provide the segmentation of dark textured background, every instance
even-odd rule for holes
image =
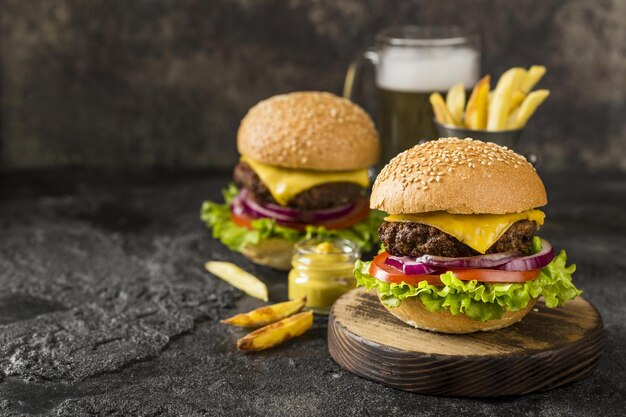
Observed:
[[[626,123],[624,119],[626,88],[626,2],[621,0],[573,1],[549,0],[378,1],[234,0],[161,0],[109,1],[75,0],[39,1],[2,0],[0,28],[1,162],[4,170],[68,166],[119,168],[228,168],[236,159],[234,139],[238,121],[256,101],[277,93],[303,89],[341,90],[345,67],[353,56],[372,42],[374,33],[387,25],[407,23],[462,24],[483,34],[484,71],[497,74],[514,65],[546,64],[550,71],[541,85],[552,90],[551,97],[532,121],[525,136],[525,148],[539,152],[544,170],[626,170]]]

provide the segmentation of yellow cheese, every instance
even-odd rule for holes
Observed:
[[[336,182],[346,182],[355,183],[366,189],[370,183],[366,169],[351,171],[320,171],[291,169],[267,165],[253,160],[244,156],[240,160],[250,166],[269,190],[276,201],[281,205],[285,205],[294,197],[298,194],[306,190],[322,184]]]
[[[412,222],[424,224],[438,229],[456,238],[470,247],[483,254],[500,238],[513,223],[522,220],[535,221],[539,226],[543,224],[545,215],[542,211],[532,209],[520,213],[504,214],[453,214],[445,212],[430,212],[418,214],[408,214],[390,215],[384,219],[389,222]]]

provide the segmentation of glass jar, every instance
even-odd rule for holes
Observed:
[[[292,269],[289,274],[289,282],[288,291],[290,300],[307,297],[306,308],[310,309],[319,314],[328,314],[331,306],[339,297],[356,286],[356,282],[353,273],[354,265],[360,254],[355,244],[350,241],[339,238],[333,238],[323,239],[315,238],[301,241],[295,245],[292,261]]]

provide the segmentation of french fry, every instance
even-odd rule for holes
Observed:
[[[300,299],[284,302],[262,307],[246,313],[239,314],[224,320],[219,321],[222,323],[240,327],[246,327],[253,328],[265,326],[288,317],[300,311],[306,305],[306,297]]]
[[[520,87],[521,92],[527,95],[543,76],[546,72],[546,66],[533,65],[528,70],[525,78]]]
[[[549,90],[537,90],[532,92],[527,96],[518,109],[515,110],[510,116],[508,122],[508,129],[518,129],[524,127],[528,120],[536,110],[539,105],[549,96]]]
[[[468,101],[465,116],[465,124],[468,129],[481,130],[486,128],[490,83],[490,77],[488,74],[476,83]]]
[[[211,273],[251,296],[260,299],[264,301],[268,301],[268,290],[266,285],[261,280],[245,271],[234,264],[227,262],[210,261],[205,264],[207,271]]]
[[[492,131],[504,130],[507,129],[509,115],[510,113],[513,92],[517,89],[526,75],[526,69],[515,67],[506,71],[500,78],[495,89],[494,94],[489,106],[489,112],[487,124],[487,130]]]
[[[463,112],[465,105],[466,97],[465,92],[465,88],[463,83],[459,83],[450,88],[447,93],[446,98],[446,105],[456,125],[462,125],[463,116]]]
[[[526,97],[526,94],[522,93],[521,90],[518,90],[513,92],[511,99],[511,104],[510,108],[509,113],[512,113],[523,101]]]
[[[434,113],[437,120],[442,124],[455,125],[454,119],[448,110],[444,101],[440,93],[432,93],[430,96],[430,102],[433,108]]]
[[[526,69],[519,67],[514,67],[510,69],[505,72],[509,72],[509,71],[513,73],[513,91],[516,91],[521,90],[522,86],[526,81],[528,73]]]
[[[313,325],[313,314],[311,310],[293,315],[282,320],[256,330],[250,333],[237,341],[237,346],[240,350],[251,351],[261,351],[281,344],[306,332]]]

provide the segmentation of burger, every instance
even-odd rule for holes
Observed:
[[[566,266],[566,255],[563,250],[556,256],[551,244],[535,234],[543,224],[545,216],[538,208],[547,204],[544,185],[531,164],[523,157],[505,147],[470,139],[446,138],[418,145],[396,156],[383,169],[373,185],[370,206],[388,213],[379,229],[379,237],[383,248],[371,262],[357,261],[355,274],[358,285],[375,290],[380,300],[390,313],[411,326],[437,332],[461,334],[503,328],[519,321],[532,309],[539,297],[544,297],[546,306],[554,308],[582,294],[570,280],[576,266]]]
[[[224,192],[225,204],[206,202],[202,206],[201,217],[212,230],[213,236],[235,251],[239,251],[256,263],[282,270],[289,270],[293,244],[304,237],[342,237],[353,241],[360,249],[367,251],[378,245],[377,229],[382,221],[380,213],[370,211],[366,192],[369,187],[368,167],[376,163],[379,157],[379,140],[374,124],[364,110],[350,101],[325,92],[296,92],[272,97],[253,106],[242,121],[237,134],[237,146],[241,157],[234,171],[234,183]]]

